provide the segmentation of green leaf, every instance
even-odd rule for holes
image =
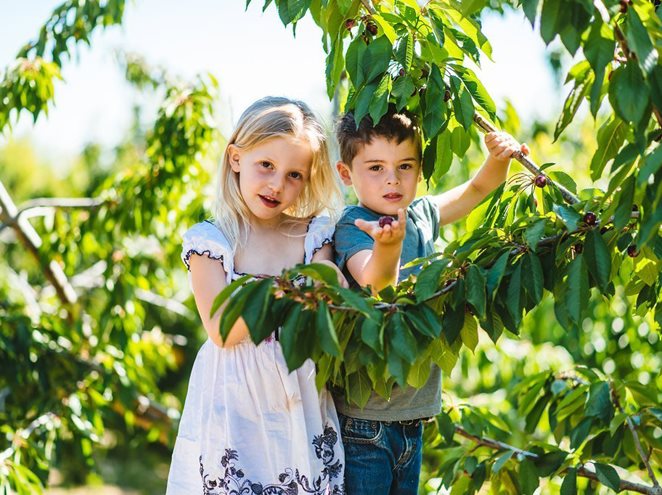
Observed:
[[[443,259],[431,263],[418,274],[415,285],[415,293],[417,302],[421,302],[432,296],[439,288],[440,278],[443,271],[449,264],[451,260]]]
[[[381,36],[372,40],[368,46],[362,61],[361,68],[365,75],[365,82],[369,83],[386,73],[391,60],[392,48],[391,41],[385,36]]]
[[[601,177],[604,169],[608,161],[616,156],[626,137],[627,133],[627,125],[621,120],[615,117],[606,121],[600,128],[597,135],[598,147],[591,161],[590,167],[591,173],[591,178],[594,182]]]
[[[532,300],[537,304],[542,299],[543,293],[543,287],[544,283],[542,267],[538,258],[535,254],[528,252],[523,258],[522,267],[523,273],[525,274],[522,278],[524,287]]]
[[[485,314],[486,302],[486,279],[480,267],[474,264],[471,264],[468,269],[466,276],[466,289],[467,301],[475,310],[477,315],[481,318],[483,318]]]
[[[554,204],[553,209],[554,213],[561,219],[566,226],[569,232],[575,232],[578,228],[581,222],[582,222],[582,218],[580,214],[574,210],[568,207],[558,204]]]
[[[626,65],[620,67],[614,71],[609,88],[609,100],[617,115],[623,120],[637,124],[640,122],[649,103],[650,89],[645,83],[643,76],[637,65],[632,61],[628,61]]]
[[[414,49],[414,39],[412,33],[408,31],[406,35],[400,39],[400,41],[396,50],[396,59],[404,69],[407,73],[410,71],[413,59]]]
[[[301,328],[300,322],[300,318],[302,311],[302,306],[297,304],[288,314],[279,332],[279,339],[287,366],[289,371],[293,371],[302,365],[306,358],[300,351],[298,344],[298,339]],[[307,327],[304,331],[308,331]]]
[[[446,87],[439,68],[436,64],[432,64],[427,83],[427,88],[424,96],[425,108],[422,125],[424,131],[427,138],[431,138],[437,135],[442,128],[445,122],[445,107],[444,96]]]
[[[491,299],[493,299],[497,289],[505,272],[510,254],[509,251],[502,253],[494,264],[489,270],[487,276],[487,292]]]
[[[367,85],[362,88],[357,95],[354,112],[355,116],[355,120],[358,126],[365,116],[368,115],[373,96],[379,83],[375,82]]]
[[[449,415],[443,411],[435,417],[437,427],[444,439],[449,444],[453,442],[455,431],[455,426]]]
[[[611,257],[607,246],[602,236],[596,228],[588,232],[585,239],[584,250],[586,262],[588,266],[589,271],[598,284],[603,293],[605,293],[610,282],[611,264]]]
[[[229,284],[224,287],[224,288],[215,298],[210,311],[210,317],[213,317],[219,309],[232,294],[245,284],[248,280],[252,278],[252,275],[244,275],[238,279],[233,281]]]
[[[408,307],[407,311],[405,313],[405,317],[420,334],[433,338],[438,338],[441,332],[441,322],[440,318],[430,307],[425,304],[421,304],[422,305]]]
[[[353,373],[348,376],[348,388],[347,386],[350,401],[362,408],[366,405],[372,392],[372,386],[370,378],[365,370],[363,368],[357,372]]]
[[[507,461],[511,459],[514,454],[514,450],[507,450],[499,455],[493,465],[492,470],[493,473],[498,473],[503,467],[507,462]]]
[[[540,32],[542,38],[547,45],[554,39],[560,30],[559,27],[559,18],[563,9],[560,0],[545,0],[543,4],[540,23],[541,23]]]
[[[269,313],[269,302],[272,300],[271,295],[272,279],[264,279],[256,283],[256,286],[243,308],[241,315],[245,322],[249,330],[252,339],[255,344],[259,344],[263,340],[272,334],[274,328],[272,322],[264,321]]]
[[[577,473],[576,468],[571,467],[566,471],[566,475],[562,483],[560,490],[560,495],[575,495],[578,493],[577,488]]]
[[[609,422],[613,416],[614,412],[614,408],[610,398],[610,393],[609,384],[603,381],[592,384],[589,391],[589,397],[586,406],[585,417],[596,417],[600,419],[605,423]]]
[[[350,44],[347,50],[346,57],[346,69],[350,79],[354,88],[359,89],[364,82],[365,78],[365,74],[363,68],[363,61],[368,47],[361,36],[357,36]]]
[[[651,175],[655,175],[662,165],[662,146],[656,145],[652,152],[648,153],[644,158],[640,166],[639,172],[637,177],[637,181],[640,186],[647,183]]]
[[[583,253],[578,255],[569,265],[568,270],[568,277],[567,282],[568,290],[566,296],[566,304],[568,315],[573,322],[579,325],[581,321],[582,312],[586,309],[589,295],[588,272],[584,260]]]
[[[644,74],[649,74],[657,64],[658,60],[658,54],[654,47],[648,32],[646,28],[639,17],[635,8],[628,8],[625,21],[625,35],[629,49],[636,54],[636,59]]]
[[[535,252],[537,248],[538,243],[544,234],[546,225],[545,219],[542,219],[535,222],[528,227],[525,232],[524,236],[528,246]]]
[[[465,88],[462,83],[461,79],[456,76],[451,76],[450,80],[455,96],[452,100],[455,118],[461,124],[464,129],[469,130],[473,123],[473,118],[475,111],[471,95]]]
[[[408,100],[415,90],[416,89],[413,80],[409,75],[399,77],[394,81],[391,94],[396,100],[396,109],[399,111],[406,106]]]
[[[484,110],[492,120],[496,120],[496,106],[486,89],[471,69],[457,65],[451,64],[456,73],[460,78],[476,103]]]
[[[618,206],[614,215],[614,226],[617,231],[625,227],[630,220],[634,198],[635,186],[635,176],[632,175],[627,178],[622,186],[618,199]]]
[[[437,141],[436,146],[436,162],[434,170],[431,177],[438,182],[439,182],[448,171],[452,163],[453,155],[451,145],[451,134],[448,132],[442,132],[434,139]]]
[[[522,0],[521,5],[522,3],[522,8],[524,12],[532,27],[534,27],[539,3],[539,0]]]
[[[279,16],[284,25],[286,26],[291,23],[295,23],[304,16],[310,5],[311,0],[282,0],[278,2],[278,8]]]
[[[526,458],[520,462],[519,479],[523,495],[532,495],[539,485],[539,478],[534,464],[527,458]]]
[[[606,67],[612,61],[614,57],[615,42],[613,36],[613,32],[610,27],[602,22],[597,18],[592,26],[587,40],[583,47],[584,53],[592,68],[595,74],[595,78],[590,96],[591,102],[591,112],[595,118],[599,109],[601,98],[601,93]]]
[[[415,338],[401,312],[395,312],[390,318],[387,323],[386,332],[390,344],[389,348],[391,352],[394,352],[400,356],[409,364],[413,363],[417,356],[417,343]]]
[[[439,45],[439,46],[443,46],[445,42],[444,25],[443,21],[440,14],[434,9],[430,8],[428,11],[429,17],[435,38]]]
[[[452,345],[458,337],[464,323],[465,309],[463,304],[454,307],[447,303],[442,314],[442,334],[446,339],[448,343]]]
[[[432,139],[424,149],[423,158],[423,176],[428,180],[434,173],[437,160],[437,152],[438,146],[437,142],[440,136],[438,135]]]
[[[478,343],[478,327],[477,322],[473,316],[467,314],[465,316],[464,323],[461,330],[460,335],[463,343],[474,353],[476,347]]]
[[[338,357],[341,353],[340,346],[332,318],[325,300],[320,300],[316,314],[316,329],[322,350],[328,354]]]
[[[304,265],[298,265],[296,268],[299,273],[315,280],[323,282],[327,285],[333,287],[337,287],[339,284],[337,272],[334,269],[327,265],[322,263],[312,263]]]
[[[431,372],[432,367],[431,358],[425,359],[418,359],[412,366],[409,371],[407,379],[407,384],[417,389],[423,387],[427,382]]]
[[[620,478],[618,474],[614,468],[609,465],[595,462],[594,465],[597,477],[600,482],[606,486],[617,492],[621,491],[620,490]]]
[[[362,323],[360,332],[361,340],[378,354],[379,357],[384,358],[384,331],[382,323],[381,313],[379,320],[368,317],[364,318]]]
[[[391,83],[391,77],[387,72],[382,78],[373,95],[369,108],[369,113],[373,122],[379,122],[387,110]]]
[[[522,263],[517,263],[516,267],[511,276],[511,277],[507,292],[507,306],[508,312],[511,316],[516,326],[519,326],[522,316],[521,277],[522,279]]]
[[[588,63],[584,61],[579,64],[584,64],[582,69],[577,76],[575,80],[575,84],[565,100],[561,116],[557,122],[554,134],[554,140],[556,141],[560,135],[573,119],[580,105],[588,93],[594,78]]]

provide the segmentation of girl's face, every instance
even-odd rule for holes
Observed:
[[[313,158],[313,152],[309,143],[305,140],[289,136],[279,136],[267,140],[249,149],[243,150],[233,145],[227,146],[232,170],[239,174],[239,187],[244,201],[255,218],[266,223],[279,220],[282,213],[294,203],[308,182]]]

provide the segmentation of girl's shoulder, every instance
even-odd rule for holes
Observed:
[[[305,262],[307,263],[311,262],[313,255],[327,244],[332,244],[335,225],[333,221],[329,216],[322,215],[311,217],[308,223],[304,245],[305,249]]]
[[[182,237],[182,250],[181,257],[188,270],[190,270],[190,257],[194,254],[202,256],[206,256],[212,259],[221,261],[224,265],[227,272],[232,269],[226,265],[232,263],[233,255],[233,250],[229,242],[226,237],[216,225],[210,221],[205,221],[193,225],[186,231]]]

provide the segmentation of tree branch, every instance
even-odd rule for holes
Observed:
[[[61,266],[54,260],[47,262],[41,256],[38,248],[42,245],[42,241],[38,234],[31,224],[24,219],[17,218],[18,210],[11,197],[1,181],[0,182],[0,220],[12,228],[15,232],[19,240],[27,249],[32,255],[40,266],[45,276],[55,288],[58,296],[64,305],[71,305],[77,302],[77,296],[73,288],[69,283],[67,278]]]
[[[490,438],[477,436],[468,432],[459,426],[455,425],[455,432],[459,435],[479,445],[487,447],[496,450],[510,450],[517,454],[533,460],[540,459],[537,454],[530,452]],[[628,490],[647,495],[662,495],[659,486],[650,486],[621,479],[619,487],[620,491]],[[589,470],[583,465],[577,466],[577,475],[583,477],[600,482],[595,472]]]
[[[656,491],[656,495],[662,495],[662,489],[650,464],[650,462],[643,449],[635,426],[630,416],[626,415],[626,422],[633,437],[636,449],[645,466]],[[609,383],[612,400],[619,411],[625,414],[624,410],[621,404],[619,395],[611,379]]]
[[[521,152],[517,152],[511,157],[520,163],[533,174],[537,176],[540,175],[544,176],[549,184],[553,185],[557,189],[558,189],[565,201],[572,205],[579,202],[578,197],[561,185],[554,181],[549,177],[531,160]],[[473,119],[482,130],[486,132],[495,132],[496,128],[479,114],[475,112]]]

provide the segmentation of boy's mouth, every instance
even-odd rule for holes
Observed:
[[[403,197],[403,195],[399,193],[388,193],[384,195],[383,194],[383,198],[390,202],[396,202],[400,201]]]
[[[280,201],[276,200],[276,199],[269,196],[263,195],[258,194],[259,197],[263,203],[263,204],[269,208],[276,208],[280,203]]]

